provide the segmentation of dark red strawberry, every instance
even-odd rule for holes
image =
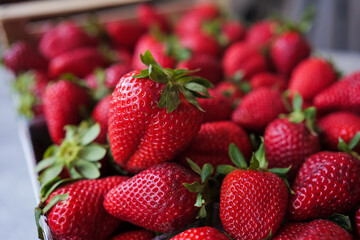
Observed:
[[[246,35],[245,40],[246,43],[254,47],[259,48],[265,47],[265,46],[269,44],[271,39],[275,36],[276,29],[277,29],[279,25],[276,21],[270,20],[264,20],[266,21],[261,21],[256,23],[249,28]]]
[[[73,74],[78,77],[84,77],[91,73],[95,68],[99,67],[103,67],[106,65],[106,61],[102,55],[94,48],[80,48],[62,54],[52,59],[51,60],[49,66],[49,76],[54,78],[61,76],[62,74],[69,73]]]
[[[309,44],[305,38],[298,32],[292,31],[288,31],[290,32],[285,32],[276,37],[274,41],[271,43],[270,50],[270,56],[273,63],[278,73],[288,76],[296,66],[300,62],[309,56],[311,52],[311,48]]]
[[[215,38],[209,35],[202,32],[197,32],[197,33],[186,35],[180,37],[180,43],[182,47],[189,49],[192,53],[197,54],[206,54],[217,58],[220,52],[220,48],[219,44]]]
[[[11,45],[11,46],[4,54],[3,60],[6,67],[12,71],[16,74],[23,71],[31,70],[35,70],[46,71],[48,63],[31,45],[23,41],[19,41]]]
[[[340,81],[333,84],[316,95],[314,99],[314,104],[316,108],[320,111],[326,112],[333,111],[342,110],[349,111],[360,114],[360,94],[359,96],[360,88],[360,72],[357,72],[345,77],[340,80]]]
[[[206,240],[229,240],[229,238],[218,230],[214,228],[210,227],[202,227],[198,228],[195,228],[189,229],[181,233],[170,239],[171,240],[199,240],[197,239]]]
[[[229,77],[235,78],[240,77],[238,78],[248,79],[257,74],[262,72],[266,72],[268,67],[265,58],[257,50],[249,45],[242,42],[238,42],[233,44],[228,48],[226,50],[223,57],[222,64],[224,71],[225,75]]]
[[[52,139],[55,144],[60,144],[62,139],[65,137],[65,131],[64,126],[71,124],[78,124],[82,119],[81,112],[86,110],[90,102],[90,98],[85,88],[83,88],[71,82],[64,80],[59,81],[49,85],[46,89],[43,96],[43,105],[45,117],[49,132]]]
[[[147,4],[144,4],[144,3],[137,6],[137,15],[140,22],[144,26],[149,29],[152,27],[156,26],[161,30],[165,32],[167,32],[170,28],[169,24],[167,20],[164,15],[159,14],[156,9]]]
[[[327,220],[323,220],[315,220],[308,223],[287,223],[280,229],[278,234],[272,240],[291,240],[289,239],[297,240],[295,239],[302,240],[353,240],[352,236],[345,230],[336,224]]]
[[[115,44],[118,47],[123,47],[128,49],[131,50],[135,47],[135,45],[142,35],[145,33],[146,29],[140,24],[136,22],[128,21],[114,21],[106,23],[105,27],[106,31],[110,38]]]
[[[164,69],[154,60],[149,51],[146,51],[141,57],[143,61],[150,68],[145,70],[131,72],[123,76],[112,95],[112,99],[110,103],[109,118],[109,140],[114,159],[120,166],[131,172],[137,172],[159,163],[173,159],[177,153],[184,149],[190,142],[199,130],[202,119],[202,114],[195,96],[209,97],[209,93],[205,88],[213,86],[207,80],[189,76],[188,70],[168,70]]]
[[[287,87],[287,82],[285,78],[280,75],[275,74],[271,73],[263,72],[265,73],[260,73],[253,76],[250,80],[250,85],[252,89],[254,89],[262,87],[267,87],[279,90],[280,91],[284,91]]]
[[[203,122],[210,122],[226,120],[230,120],[232,112],[232,102],[225,96],[214,89],[209,89],[209,93],[212,98],[206,98],[200,99],[198,100],[200,105],[204,110],[203,117]]]
[[[103,206],[103,201],[107,192],[127,179],[127,177],[111,177],[95,180],[81,180],[59,188],[52,193],[51,194],[45,204],[50,204],[57,197],[61,196],[65,198],[64,200],[57,202],[55,206],[49,209],[47,213],[47,222],[50,228],[54,238],[58,239],[101,240],[106,240],[120,223],[120,221],[107,213]]]
[[[215,90],[223,95],[227,98],[229,99],[229,100],[232,104],[232,106],[236,106],[240,99],[242,98],[243,94],[243,93],[235,83],[231,82],[221,82],[216,86]]]
[[[144,230],[132,230],[134,231],[124,232],[126,233],[121,233],[110,239],[111,240],[150,240],[154,238],[154,234],[148,231]]]
[[[178,63],[177,68],[180,68],[192,70],[200,69],[200,71],[196,72],[197,75],[204,78],[208,80],[212,83],[215,84],[221,80],[223,75],[221,65],[218,60],[214,57],[209,55],[201,54],[194,54],[190,59],[181,61]]]
[[[110,105],[111,95],[108,95],[100,101],[98,103],[95,107],[92,113],[92,118],[93,118],[95,122],[99,123],[101,130],[98,136],[94,141],[103,144],[105,144],[107,141],[108,121],[109,105]]]
[[[297,65],[292,74],[290,80],[288,87],[292,96],[296,93],[299,93],[304,100],[311,100],[317,94],[330,85],[336,81],[336,73],[332,65],[325,60],[321,58],[310,58],[303,61]]]
[[[319,126],[322,130],[322,138],[328,148],[336,151],[339,141],[340,137],[345,143],[349,144],[354,137],[360,130],[360,118],[358,115],[348,112],[338,112],[332,113],[320,119]],[[354,149],[360,154],[360,146]]]
[[[49,59],[56,57],[64,53],[80,48],[94,46],[97,44],[96,40],[88,35],[82,30],[74,23],[69,21],[63,21],[57,25],[46,32],[42,37],[39,43],[39,49],[42,54]]]
[[[360,175],[358,174],[360,170],[360,161],[347,153],[325,152],[320,152],[307,158],[298,173],[292,188],[294,192],[290,198],[288,214],[289,219],[297,221],[320,218],[325,218],[337,213],[345,213],[354,207],[359,203],[360,197]]]
[[[243,39],[246,33],[245,25],[244,27],[240,22],[236,21],[232,20],[234,21],[228,21],[223,24],[221,28],[221,32],[227,45],[234,43]]]
[[[180,156],[182,165],[188,168],[188,164],[184,159],[189,158],[201,167],[206,163],[210,163],[214,168],[221,164],[232,164],[228,154],[228,149],[230,144],[233,143],[239,148],[246,159],[250,159],[251,151],[251,142],[246,132],[234,123],[230,121],[218,121],[220,122],[206,123],[202,124],[199,133],[192,141],[187,149]]]
[[[192,192],[185,188],[184,183],[192,183],[195,181],[199,181],[199,177],[192,172],[174,163],[163,163],[146,170],[134,176],[111,190],[105,197],[104,206],[107,212],[116,217],[122,220],[127,221],[153,231],[166,232],[183,227],[192,222],[195,218],[199,208],[194,206],[197,194]]]
[[[234,111],[232,115],[232,119],[233,121],[246,129],[257,132],[263,131],[267,125],[273,120],[277,118],[279,114],[287,112],[286,111],[281,95],[279,91],[268,88],[258,88],[246,95]]]

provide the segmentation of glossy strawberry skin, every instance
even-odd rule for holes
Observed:
[[[66,52],[74,50],[78,48],[88,47],[96,45],[96,40],[92,38],[79,28],[75,23],[68,21],[63,21],[56,26],[45,33],[42,37],[39,43],[39,49],[42,54],[49,59],[56,57]]]
[[[249,79],[257,73],[266,72],[268,68],[265,58],[254,48],[242,42],[238,42],[233,44],[228,48],[227,48],[225,52],[222,60],[222,64],[224,71],[225,75],[229,77],[234,77],[240,70],[243,74],[242,79]]]
[[[286,110],[282,100],[280,92],[273,90],[269,88],[260,88],[253,91],[244,97],[240,103],[234,111],[232,115],[232,119],[233,121],[246,129],[257,132],[263,131],[268,124],[282,113],[286,113]]]
[[[214,168],[220,164],[232,164],[228,152],[229,146],[232,142],[238,147],[246,159],[249,159],[251,154],[251,142],[246,132],[241,127],[230,121],[217,121],[219,122],[206,123],[202,124],[199,132],[195,138],[192,141],[189,146],[181,155],[181,164],[188,168],[189,166],[185,159],[187,157],[196,163],[201,167],[206,163],[211,163]]]
[[[165,32],[166,32],[170,29],[169,24],[165,16],[159,14],[156,9],[147,4],[142,4],[138,5],[136,10],[137,12],[138,18],[141,24],[145,26],[145,27],[149,29],[152,27],[156,26],[161,30]]]
[[[333,84],[316,95],[314,99],[314,104],[316,108],[320,111],[324,112],[328,112],[340,110],[350,111],[359,114],[360,112],[360,94],[359,96],[360,88],[360,72],[356,72],[339,80],[339,81]]]
[[[203,122],[213,122],[217,121],[230,120],[232,112],[232,104],[230,100],[223,95],[217,91],[213,89],[209,89],[210,96],[212,96],[212,98],[208,98],[198,99],[198,102],[205,112],[203,114]]]
[[[248,170],[243,170],[239,169],[232,172],[226,176],[221,186],[220,205],[220,217],[225,231],[235,240],[265,239],[269,234],[271,230],[274,235],[276,233],[285,215],[288,201],[288,191],[284,181],[277,176],[269,172],[263,172]]]
[[[294,192],[291,196],[289,203],[288,216],[290,220],[300,221],[308,219],[325,218],[337,213],[345,213],[356,205],[360,199],[360,161],[345,153],[327,152],[319,152],[307,158],[298,173],[292,188]]]
[[[311,52],[311,49],[308,43],[303,36],[299,33],[289,31],[291,32],[286,32],[277,37],[272,43],[270,49],[270,55],[273,63],[278,73],[288,76],[299,62],[300,62],[309,56]]]
[[[320,142],[317,135],[312,135],[306,126],[304,122],[298,124],[290,122],[287,118],[282,119],[277,119],[271,122],[267,127],[265,131],[264,137],[266,156],[269,163],[269,168],[286,168],[291,166],[289,177],[294,177],[298,170],[307,157],[320,151]]]
[[[251,26],[248,30],[245,38],[245,42],[250,45],[257,48],[261,48],[264,47],[269,44],[270,40],[274,37],[277,26],[278,28],[278,23],[274,21],[260,21]]]
[[[357,115],[350,112],[340,111],[342,112],[338,112],[332,113],[320,119],[319,126],[322,130],[322,136],[323,140],[328,147],[332,150],[336,151],[340,136],[346,143],[349,143],[356,133],[360,131],[360,117]],[[360,146],[354,149],[360,153]]]
[[[108,22],[105,27],[107,33],[114,44],[118,47],[123,47],[127,49],[131,50],[134,48],[136,43],[143,34],[145,33],[146,29],[140,24],[136,22],[126,21],[111,21],[113,22]]]
[[[214,228],[210,227],[202,227],[198,228],[195,228],[189,229],[181,233],[170,239],[171,240],[199,240],[197,239],[206,240],[229,240],[229,238],[218,230]]]
[[[283,76],[271,73],[265,72],[264,73],[260,73],[253,76],[250,80],[250,86],[254,89],[262,87],[267,87],[275,89],[280,91],[284,91],[287,87],[287,82],[285,78]]]
[[[61,80],[47,86],[43,96],[43,107],[46,121],[50,135],[54,143],[60,144],[62,140],[65,136],[65,132],[64,127],[70,124],[78,124],[81,120],[81,108],[84,108],[86,110],[90,103],[90,97],[85,89],[75,84],[65,80]]]
[[[133,230],[135,231],[124,232],[126,233],[121,233],[110,239],[111,240],[150,240],[154,238],[154,234],[148,231],[144,230]]]
[[[308,223],[288,223],[283,226],[279,232],[272,240],[287,240],[292,239],[297,240],[295,239],[308,240],[353,240],[352,236],[345,230],[331,221],[325,220],[319,219],[321,220],[315,220]]]
[[[107,239],[110,235],[121,222],[107,213],[102,204],[106,193],[111,189],[127,179],[127,177],[116,176],[95,180],[81,180],[59,188],[52,193],[47,201],[47,203],[56,195],[68,193],[69,195],[65,201],[57,203],[47,214],[47,222],[53,234],[54,238],[61,240],[63,239],[96,240]]]
[[[36,52],[32,46],[25,42],[21,41],[13,44],[4,54],[3,60],[6,67],[11,70],[15,73],[19,73],[23,71],[31,70],[35,70],[46,71],[48,63],[38,52]]]
[[[99,67],[103,67],[106,65],[106,61],[100,53],[94,48],[80,48],[78,49],[64,53],[52,59],[51,60],[49,66],[49,77],[55,78],[63,74],[68,73],[74,74],[76,76],[81,78],[86,76],[92,72],[95,68]]]
[[[316,94],[320,92],[324,89],[332,84],[336,79],[336,75],[334,70],[332,66],[327,62],[323,59],[319,58],[309,58],[299,63],[294,70],[291,76],[288,88],[293,97],[295,93],[299,93],[304,100],[311,100]]]
[[[137,172],[159,163],[173,159],[177,153],[184,149],[198,132],[202,121],[202,113],[193,105],[181,98],[180,103],[176,110],[168,114],[165,108],[159,108],[157,105],[160,98],[160,93],[164,86],[149,79],[136,79],[132,77],[140,72],[138,70],[125,75],[120,81],[112,95],[112,99],[110,103],[109,118],[109,136],[110,146],[115,160],[120,166],[133,173]]]
[[[196,199],[196,193],[191,193],[182,183],[191,183],[195,181],[199,181],[199,177],[192,172],[174,163],[162,163],[146,170],[134,176],[111,190],[106,196],[104,202],[104,206],[108,213],[120,219],[137,225],[152,231],[167,232],[184,226],[190,223],[194,220],[199,208],[194,206]]]
[[[105,144],[107,141],[108,120],[109,107],[110,105],[111,95],[108,95],[98,102],[94,109],[93,108],[92,117],[95,122],[99,123],[101,129],[99,134],[95,140],[95,142],[102,144]]]
[[[180,42],[181,46],[190,50],[195,54],[204,54],[216,57],[219,55],[220,51],[220,47],[216,39],[213,37],[202,32],[198,32],[196,33],[183,36],[180,38]]]

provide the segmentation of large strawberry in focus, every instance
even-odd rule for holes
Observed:
[[[210,227],[202,227],[198,228],[195,228],[189,229],[181,233],[170,239],[171,240],[199,240],[197,239],[206,240],[229,240],[229,238],[218,230],[214,228]]]
[[[155,61],[150,52],[146,51],[141,57],[143,61],[149,68],[144,70],[131,72],[123,76],[112,95],[112,99],[110,103],[109,118],[109,130],[108,130],[110,145],[115,162],[130,172],[135,173],[162,162],[170,160],[175,157],[177,153],[184,149],[198,132],[202,121],[202,115],[199,104],[195,97],[208,97],[209,95],[207,88],[213,86],[207,80],[189,75],[189,71],[182,69],[173,70],[169,69],[165,69]]]

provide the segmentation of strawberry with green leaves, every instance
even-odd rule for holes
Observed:
[[[218,230],[214,228],[210,227],[198,227],[200,228],[195,228],[189,229],[181,233],[170,239],[171,240],[199,240],[197,239],[206,240],[229,240],[229,238],[224,234]]]
[[[108,132],[110,144],[113,156],[116,163],[129,172],[135,173],[162,162],[173,159],[176,155],[188,145],[200,129],[202,118],[201,108],[196,98],[199,97],[203,98],[210,97],[206,87],[212,87],[212,84],[206,80],[192,75],[189,71],[182,69],[173,70],[164,68],[156,62],[148,50],[141,57],[142,61],[149,67],[141,71],[137,70],[129,73],[123,76],[112,95],[112,99],[110,103],[109,118],[109,128]]]

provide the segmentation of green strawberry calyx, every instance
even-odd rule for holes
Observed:
[[[63,170],[67,171],[71,178],[76,179],[86,178],[87,179],[94,179],[99,177],[101,164],[98,162],[106,155],[106,150],[105,146],[93,142],[100,133],[100,127],[98,123],[91,125],[89,122],[83,121],[78,126],[70,125],[65,126],[66,131],[66,135],[60,146],[53,144],[44,152],[44,159],[39,162],[35,168],[36,173],[41,173],[38,178],[42,188],[53,181],[61,174]]]
[[[351,221],[349,217],[345,215],[339,214],[334,214],[327,219],[332,222],[333,222],[341,227],[347,231],[347,232],[352,233],[353,231]]]
[[[165,69],[159,64],[155,61],[149,50],[146,50],[146,52],[140,55],[141,61],[149,68],[139,71],[141,72],[133,77],[139,79],[149,78],[154,81],[159,83],[166,84],[164,88],[161,93],[160,99],[158,103],[158,107],[161,108],[167,107],[166,108],[167,113],[171,113],[177,108],[180,103],[180,92],[184,96],[187,101],[197,107],[199,110],[204,111],[200,106],[196,98],[210,98],[210,95],[207,89],[214,86],[206,79],[191,75],[193,73],[197,71],[190,71],[186,69]]]
[[[360,139],[360,131],[354,135],[354,137],[348,142],[350,143],[346,143],[341,137],[339,137],[338,144],[337,146],[339,150],[349,154],[356,158],[360,160],[360,155],[355,151],[354,150],[355,147],[359,145]]]

